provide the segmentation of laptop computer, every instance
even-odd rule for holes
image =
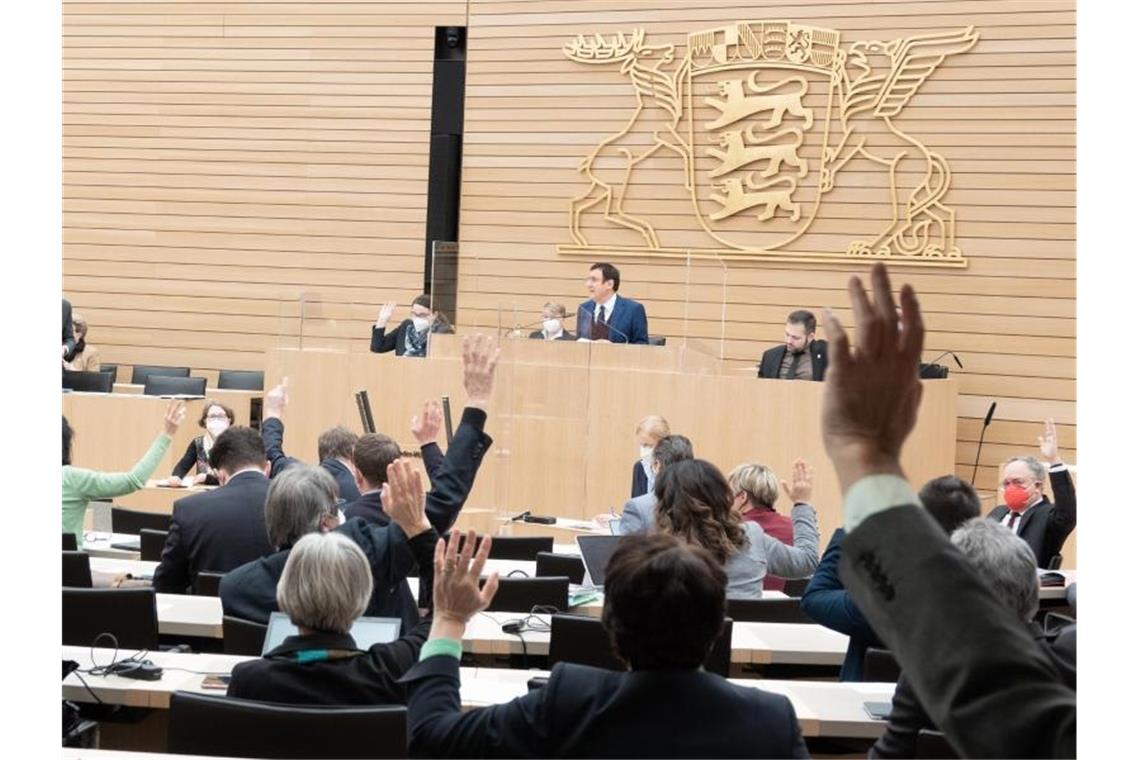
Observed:
[[[599,589],[604,587],[606,567],[610,559],[622,537],[613,535],[579,535],[576,540],[587,571],[582,586],[592,586]]]
[[[361,617],[354,622],[350,634],[360,649],[366,650],[375,644],[392,642],[400,636],[401,620],[397,618]],[[289,636],[298,635],[298,630],[284,612],[273,612],[270,616],[262,651],[263,655],[280,645]]]

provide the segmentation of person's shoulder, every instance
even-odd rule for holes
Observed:
[[[778,344],[767,349],[763,352],[762,357],[766,358],[767,357],[778,354],[783,352],[786,348],[784,344]]]
[[[756,706],[759,714],[766,713],[770,715],[793,710],[790,700],[784,695],[768,691],[758,686],[747,686],[734,683],[714,674],[706,674],[711,685],[738,700]]]

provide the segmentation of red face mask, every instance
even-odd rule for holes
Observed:
[[[1016,485],[1007,485],[1003,491],[1003,498],[1006,505],[1011,511],[1020,512],[1028,506],[1029,498],[1029,490]]]

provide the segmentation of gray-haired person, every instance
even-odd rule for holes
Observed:
[[[1065,683],[1076,688],[1076,661],[1075,626],[1060,636],[1048,637],[1033,619],[1039,607],[1037,566],[1034,553],[1026,542],[995,520],[976,517],[966,522],[951,535],[951,541],[965,556],[1001,603],[1026,626],[1038,645],[1042,656],[1051,662]],[[891,758],[915,757],[918,732],[922,729],[936,729],[903,673],[898,682],[887,727],[870,752],[870,757]],[[1001,658],[1002,652],[993,652],[992,656]]]

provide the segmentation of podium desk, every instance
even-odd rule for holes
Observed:
[[[488,510],[503,519],[524,511],[584,521],[611,509],[618,514],[629,497],[632,467],[638,455],[633,436],[637,422],[647,414],[663,414],[674,432],[690,437],[697,456],[713,462],[725,473],[741,462],[761,462],[773,467],[780,478],[789,478],[793,461],[801,456],[815,468],[813,503],[818,511],[822,548],[842,519],[838,482],[827,458],[820,432],[823,383],[755,379],[729,371],[721,360],[689,346],[655,346],[504,339],[485,430],[495,441],[486,454],[465,509]],[[377,430],[391,436],[408,452],[418,448],[410,432],[410,421],[428,399],[450,398],[453,422],[458,427],[466,397],[462,381],[461,336],[433,334],[426,359],[325,348],[271,348],[266,351],[266,387],[290,377],[290,405],[284,415],[287,433],[286,451],[306,461],[315,461],[317,435],[337,423],[361,430],[354,392],[367,389]],[[926,380],[916,428],[903,451],[903,466],[914,484],[954,471],[957,423],[957,380]],[[510,525],[513,535],[549,527]],[[786,513],[790,507],[783,495],[777,508]]]

